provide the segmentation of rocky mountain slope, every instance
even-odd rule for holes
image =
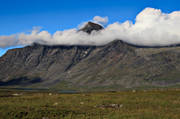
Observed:
[[[120,40],[116,40],[103,46],[80,46],[76,45],[72,46],[65,46],[61,45],[57,46],[51,46],[36,44],[22,48],[14,49],[8,51],[5,55],[0,58],[0,86],[22,87],[41,88],[46,88],[81,90],[89,89],[112,90],[118,90],[122,88],[140,87],[163,86],[167,86],[178,85],[180,82],[180,47],[173,47],[151,48],[139,47],[131,45]],[[94,30],[99,30],[104,29],[100,25],[88,23],[82,30],[89,33]]]

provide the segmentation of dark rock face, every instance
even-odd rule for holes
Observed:
[[[18,78],[9,80],[9,81],[4,82],[0,82],[0,85],[3,86],[7,86],[20,85],[25,86],[31,84],[40,83],[41,82],[41,78],[37,78],[39,77],[29,79],[28,77],[20,77]]]
[[[61,89],[98,89],[117,90],[123,88],[135,87],[148,86],[166,86],[178,84],[180,81],[180,47],[152,48],[142,48],[133,46],[123,42],[119,40],[117,40],[103,46],[48,46],[36,44],[22,48],[10,50],[2,57],[0,59],[0,86],[12,86],[31,87],[35,87],[42,88],[47,87]]]
[[[82,29],[79,30],[82,31],[89,33],[89,34],[93,31],[98,31],[104,29],[101,25],[96,24],[92,22],[88,22]]]

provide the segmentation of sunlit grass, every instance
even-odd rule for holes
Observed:
[[[145,90],[137,91],[133,91],[111,92],[91,93],[71,94],[46,93],[45,92],[39,93],[26,92],[14,91],[7,91],[0,90],[0,118],[3,119],[180,119],[180,90],[173,90],[161,90],[143,91]]]

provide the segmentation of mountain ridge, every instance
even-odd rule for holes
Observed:
[[[14,49],[10,50],[4,55],[0,59],[0,80],[0,87],[12,87],[35,88],[47,88],[69,90],[119,90],[124,88],[147,87],[160,87],[176,85],[180,85],[180,47],[176,46],[177,47],[142,47],[133,45],[125,42],[121,40],[115,40],[107,44],[101,46],[89,45],[58,45],[54,46],[48,45],[43,45],[35,43],[29,46],[22,48]]]

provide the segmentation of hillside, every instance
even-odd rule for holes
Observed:
[[[120,40],[114,40],[114,41],[102,46],[87,46],[75,45],[67,46],[63,45],[53,46],[43,45],[34,43],[33,45],[22,48],[14,49],[8,51],[5,55],[0,58],[0,86],[21,87],[42,88],[69,89],[78,90],[83,89],[118,90],[123,88],[142,87],[163,86],[167,86],[178,85],[180,82],[180,47],[168,47],[150,48],[134,46],[124,42]],[[87,26],[82,30],[89,33],[93,30],[101,30],[101,27],[95,27],[98,29],[93,29],[94,27],[86,29]]]

